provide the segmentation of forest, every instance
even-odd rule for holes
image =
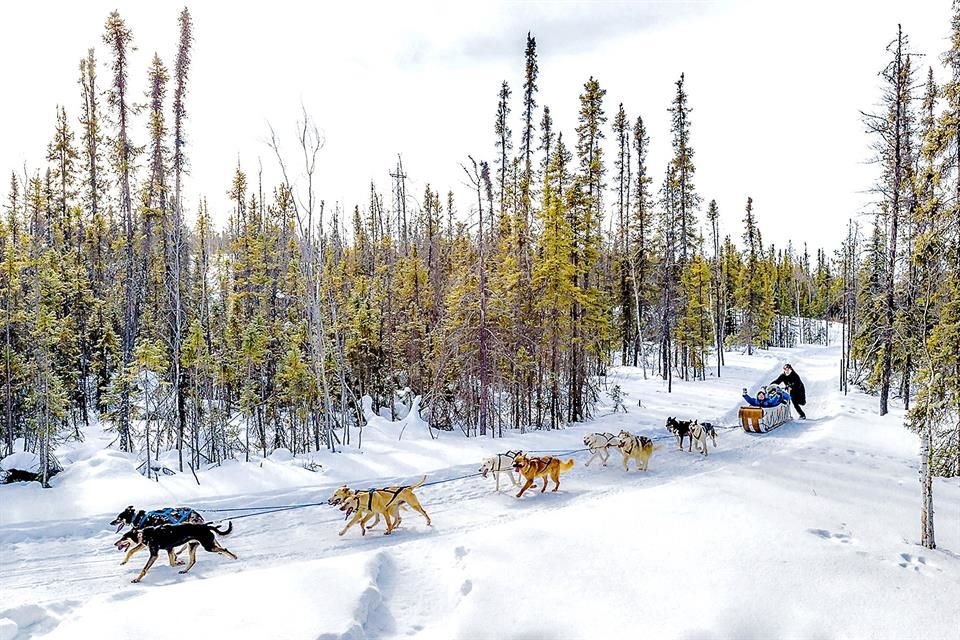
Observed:
[[[159,453],[177,450],[179,471],[288,448],[293,454],[357,445],[365,395],[375,411],[393,412],[416,397],[431,430],[497,438],[507,430],[555,429],[591,418],[602,395],[617,392],[605,382],[609,366],[631,366],[671,383],[723,376],[724,353],[828,341],[830,323],[842,323],[843,361],[837,363],[838,385],[876,393],[880,416],[896,401],[908,409],[907,426],[921,435],[925,468],[935,475],[960,475],[960,9],[955,4],[948,52],[918,57],[901,30],[876,58],[883,93],[861,119],[875,155],[875,207],[869,212],[836,212],[846,230],[839,250],[765,244],[751,200],[720,205],[697,188],[696,113],[682,72],[673,88],[670,131],[649,131],[642,116],[607,95],[596,76],[584,79],[576,122],[554,123],[549,105],[538,103],[538,50],[534,33],[526,34],[524,81],[518,88],[503,82],[491,103],[490,140],[486,158],[464,153],[461,167],[472,196],[455,200],[453,188],[429,186],[411,198],[400,151],[385,194],[372,182],[351,207],[329,206],[317,187],[316,158],[322,151],[318,126],[304,109],[293,154],[285,156],[272,129],[267,146],[283,180],[265,185],[259,172],[237,164],[230,184],[191,185],[193,192],[229,193],[230,211],[211,211],[205,200],[186,202],[190,145],[189,95],[193,24],[187,8],[180,13],[176,56],[167,62],[155,55],[146,70],[129,66],[135,31],[116,11],[107,17],[99,44],[79,60],[77,106],[53,108],[46,166],[11,171],[0,216],[0,277],[4,454],[19,448],[39,453],[45,477],[59,466],[52,452],[94,422],[110,425],[117,448],[142,455],[148,475]],[[651,136],[670,140],[672,155],[665,167],[648,165]],[[148,96],[132,95],[130,77],[148,78]],[[741,234],[720,236],[720,217],[736,221]]]

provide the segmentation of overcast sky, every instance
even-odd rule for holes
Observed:
[[[717,199],[725,229],[739,236],[746,196],[752,196],[765,241],[837,248],[847,219],[868,209],[868,189],[875,173],[859,113],[877,104],[886,46],[901,21],[924,70],[931,63],[942,80],[939,57],[948,45],[950,0],[871,0],[628,2],[469,2],[270,2],[189,2],[195,29],[192,75],[187,96],[190,217],[201,194],[208,197],[216,221],[225,222],[229,207],[225,197],[237,160],[252,177],[263,164],[265,180],[276,180],[275,161],[265,143],[269,121],[293,150],[293,126],[303,104],[319,125],[326,141],[319,165],[320,195],[331,206],[366,206],[371,178],[389,199],[389,172],[402,152],[412,200],[419,203],[426,182],[443,194],[453,188],[462,214],[469,214],[469,198],[459,165],[468,155],[493,160],[493,124],[500,81],[507,79],[514,91],[512,126],[518,144],[526,31],[537,38],[540,71],[538,104],[551,106],[556,128],[572,141],[581,86],[593,74],[607,91],[605,107],[610,123],[621,101],[631,119],[643,115],[653,142],[649,161],[658,187],[670,152],[668,109],[677,77],[684,71],[690,98],[697,188],[705,203]],[[106,15],[117,7],[135,35],[131,77],[138,99],[146,89],[146,65],[155,50],[171,68],[178,35],[178,4],[118,1],[50,2],[4,2],[0,8],[0,58],[4,61],[0,107],[0,171],[39,167],[54,124],[56,104],[64,104],[75,123],[79,105],[78,66],[88,47],[98,48],[101,87],[108,83],[107,54],[101,39]],[[142,117],[137,142],[146,141]]]

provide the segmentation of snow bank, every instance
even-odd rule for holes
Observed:
[[[433,439],[429,423],[422,418],[420,411],[422,396],[417,395],[413,400],[409,411],[405,411],[400,419],[393,421],[374,412],[372,408],[372,399],[368,396],[362,396],[362,409],[367,424],[363,429],[365,438],[374,437],[414,440],[421,439]]]
[[[40,460],[39,456],[31,452],[20,451],[12,454],[4,458],[0,462],[0,469],[5,471],[18,470],[33,472],[37,472],[40,467]]]

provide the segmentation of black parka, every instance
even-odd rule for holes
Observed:
[[[784,383],[788,389],[792,399],[798,405],[802,405],[806,404],[805,389],[804,385],[799,375],[793,369],[789,374],[783,373],[770,383],[774,385]]]

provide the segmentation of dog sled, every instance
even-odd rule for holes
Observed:
[[[747,433],[766,433],[793,419],[789,404],[781,404],[775,407],[764,408],[747,406],[739,408],[739,416],[742,427]]]

